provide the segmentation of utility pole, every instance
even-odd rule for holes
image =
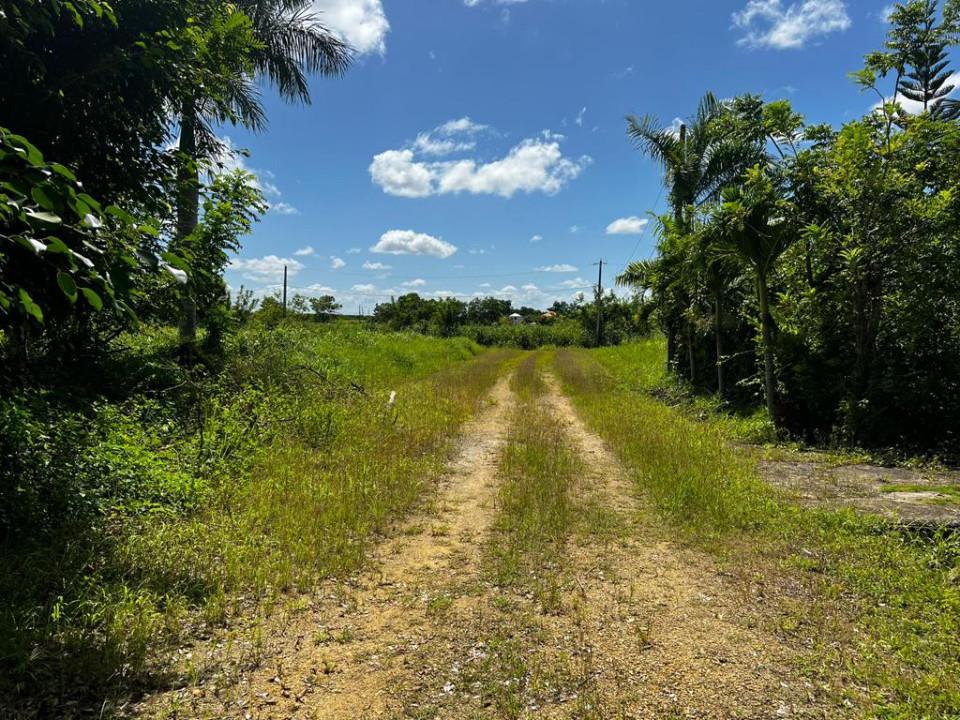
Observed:
[[[287,265],[284,265],[283,288],[283,297],[282,301],[283,309],[283,316],[286,317],[287,311],[287,290],[288,272]]]
[[[602,259],[597,263],[594,264],[599,266],[597,287],[595,301],[597,315],[596,330],[596,346],[601,347],[602,331],[602,302],[603,296],[602,273],[604,262]]]

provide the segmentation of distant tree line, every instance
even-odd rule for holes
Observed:
[[[653,308],[640,296],[624,299],[609,293],[588,303],[581,299],[570,301],[555,301],[546,311],[524,306],[515,308],[510,300],[491,297],[474,298],[467,302],[454,298],[425,298],[416,293],[408,293],[376,306],[373,316],[374,321],[394,330],[408,330],[445,337],[464,334],[486,345],[517,345],[525,347],[548,344],[589,346],[596,344],[595,330],[598,306],[602,310],[601,344],[617,344],[629,338],[641,336],[649,331],[648,317]],[[514,314],[521,315],[521,325],[549,328],[551,332],[510,329],[513,325],[509,317]],[[499,332],[491,332],[490,328],[500,328]]]
[[[951,92],[947,50],[958,42],[960,3],[949,0],[939,14],[936,0],[914,0],[894,7],[885,49],[871,54],[853,78],[878,104],[866,115],[839,128],[807,124],[787,101],[765,102],[751,94],[723,101],[707,94],[694,117],[676,130],[648,117],[628,117],[628,133],[638,148],[661,164],[673,212],[660,218],[657,259],[632,264],[618,279],[643,294],[655,308],[652,316],[667,337],[669,368],[699,391],[717,393],[732,404],[762,398],[772,421],[783,431],[807,438],[867,445],[902,446],[956,454],[960,447],[960,107]],[[915,102],[919,112],[905,111],[906,100]]]

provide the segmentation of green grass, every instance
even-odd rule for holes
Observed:
[[[95,496],[96,503],[76,503],[60,511],[64,520],[37,529],[36,536],[5,544],[0,566],[0,702],[57,715],[60,702],[70,700],[97,705],[153,680],[162,649],[200,631],[291,590],[308,590],[322,577],[352,572],[363,562],[368,544],[417,503],[441,471],[456,441],[456,429],[475,412],[499,373],[504,353],[483,353],[470,341],[371,331],[357,323],[289,324],[270,330],[251,326],[230,339],[220,368],[202,375],[182,373],[171,360],[174,335],[165,329],[144,332],[117,342],[120,384],[147,388],[95,399],[92,415],[53,405],[44,395],[14,404],[3,422],[14,423],[37,483],[49,482],[59,495]],[[51,511],[45,495],[37,495],[36,504]]]
[[[881,485],[880,491],[885,493],[900,492],[914,493],[923,492],[935,492],[949,497],[953,499],[960,500],[960,487],[953,485],[931,484],[894,484]]]
[[[501,585],[531,587],[546,607],[555,605],[558,596],[559,570],[563,549],[575,521],[571,498],[572,485],[582,470],[582,461],[570,447],[564,427],[541,401],[545,386],[540,367],[544,357],[534,353],[520,363],[512,379],[512,388],[517,394],[518,404],[513,414],[508,439],[500,457],[499,470],[501,485],[498,504],[501,509],[489,547],[496,582]]]
[[[730,445],[738,433],[722,424],[692,420],[688,409],[669,407],[653,398],[649,390],[656,386],[662,358],[654,343],[597,351],[559,351],[555,365],[586,422],[602,435],[629,468],[639,488],[670,525],[669,533],[722,553],[727,563],[741,571],[745,583],[762,576],[770,596],[779,603],[780,630],[812,650],[807,673],[829,688],[829,698],[848,707],[837,713],[888,720],[960,718],[960,539],[941,533],[932,539],[903,533],[882,519],[844,511],[806,510],[787,504],[763,485],[752,462]],[[799,597],[776,588],[798,586],[805,589]]]
[[[656,384],[659,372],[651,361],[655,355],[652,345],[632,345],[619,352],[607,349],[591,352],[580,350],[559,350],[555,362],[560,378],[587,422],[619,451],[621,459],[635,475],[640,486],[653,503],[676,523],[692,531],[711,534],[754,527],[770,515],[774,508],[773,495],[756,475],[753,461],[730,448],[724,436],[715,428],[704,425],[655,399],[647,390]]]

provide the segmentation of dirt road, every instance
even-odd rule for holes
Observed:
[[[564,424],[570,444],[584,459],[587,470],[572,490],[577,519],[557,566],[543,569],[554,585],[544,588],[542,578],[526,587],[499,587],[487,566],[497,512],[497,461],[507,438],[516,400],[505,377],[496,386],[485,409],[465,428],[461,447],[432,508],[410,519],[401,531],[378,547],[367,570],[348,583],[329,586],[263,626],[255,658],[250,658],[249,642],[238,648],[215,643],[195,649],[206,669],[192,686],[154,697],[139,708],[142,716],[242,718],[772,718],[817,716],[808,685],[793,678],[799,652],[765,628],[757,602],[707,555],[665,540],[628,480],[628,474],[600,438],[588,431],[551,375],[541,401]]]

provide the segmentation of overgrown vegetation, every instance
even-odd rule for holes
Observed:
[[[957,3],[947,0],[940,16],[936,0],[911,0],[893,8],[885,49],[867,56],[864,69],[852,78],[880,102],[868,115],[837,128],[807,124],[787,101],[765,102],[751,94],[721,102],[708,93],[694,118],[676,133],[649,117],[629,119],[629,133],[639,148],[662,164],[673,212],[659,220],[659,257],[629,266],[619,280],[648,294],[666,339],[670,367],[698,390],[716,392],[724,402],[763,401],[777,429],[809,441],[850,443],[866,447],[894,446],[956,457],[960,422],[960,273],[960,204],[960,132],[954,100],[949,100],[947,49],[956,44],[959,32]],[[898,102],[903,96],[920,103],[921,111],[911,115]]]
[[[557,353],[556,367],[586,421],[609,442],[633,474],[639,488],[682,537],[722,552],[738,568],[762,565],[764,575],[799,578],[811,593],[800,602],[772,591],[782,605],[781,630],[814,647],[820,664],[813,670],[837,702],[851,704],[862,716],[882,718],[949,718],[960,714],[960,537],[939,532],[932,538],[903,531],[885,520],[848,511],[804,510],[785,503],[762,483],[752,463],[730,447],[721,425],[699,423],[678,409],[667,407],[650,394],[663,383],[665,371],[655,342],[639,348],[631,346],[593,351],[566,350]]]
[[[185,369],[177,363],[178,337],[169,328],[118,337],[112,364],[99,369],[110,377],[110,393],[68,384],[53,390],[25,390],[0,402],[0,521],[4,551],[0,563],[2,691],[8,701],[39,702],[47,713],[69,699],[102,698],[140,683],[165,644],[210,623],[222,623],[243,607],[290,589],[308,589],[320,577],[357,568],[370,538],[411,507],[442,467],[459,424],[471,415],[498,372],[499,357],[492,353],[473,360],[479,348],[468,341],[374,332],[352,323],[319,325],[291,321],[271,329],[255,323],[230,337],[219,371]]]
[[[485,346],[513,347],[527,350],[548,347],[615,345],[628,339],[646,335],[649,330],[648,316],[652,309],[641,296],[622,300],[611,293],[598,296],[596,292],[593,303],[586,302],[580,293],[574,302],[556,301],[546,312],[527,307],[513,308],[511,301],[492,297],[476,298],[467,303],[455,298],[434,299],[422,298],[417,293],[409,293],[376,306],[374,320],[396,330],[413,330],[443,337],[463,335]],[[598,307],[602,315],[599,338],[597,334],[597,317]]]

